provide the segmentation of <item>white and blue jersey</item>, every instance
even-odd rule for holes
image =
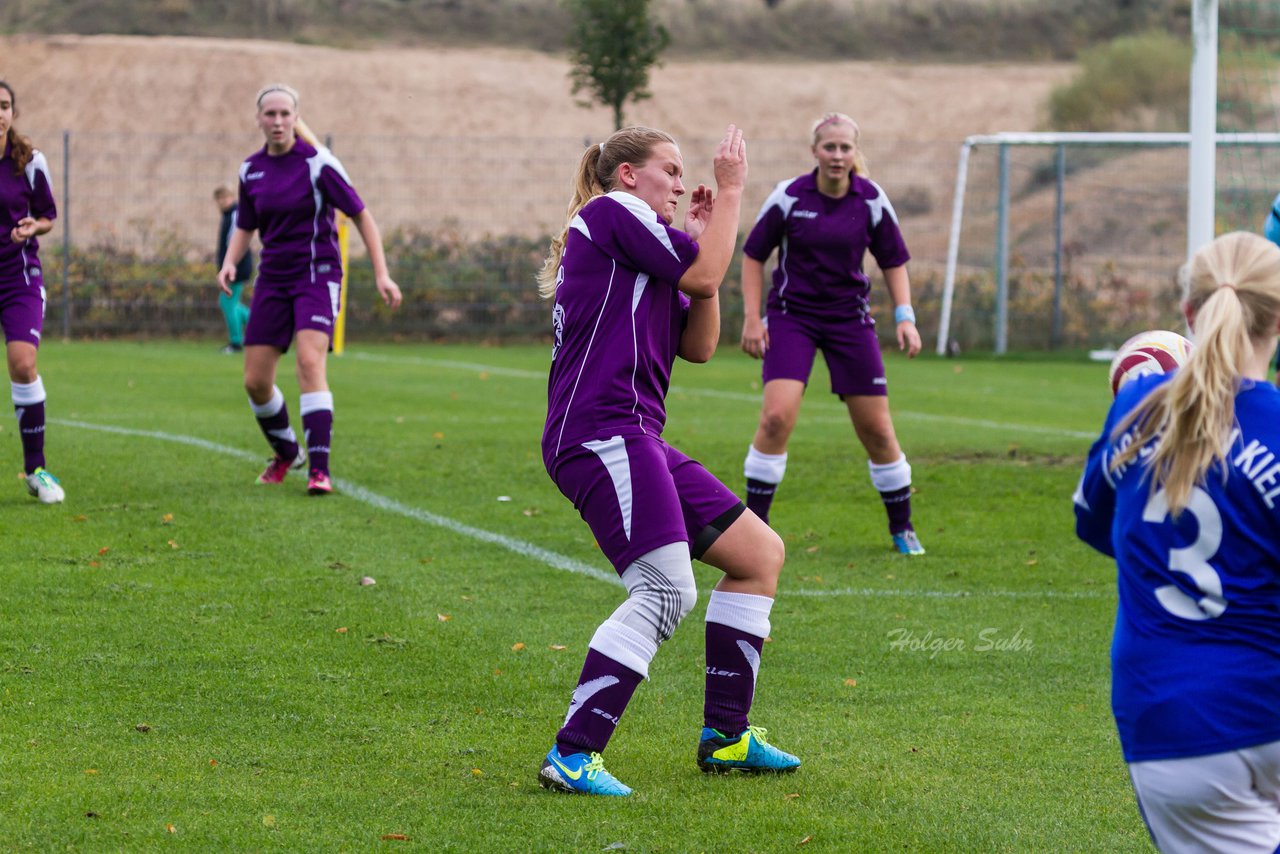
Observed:
[[[1280,391],[1265,382],[1244,381],[1235,401],[1237,423],[1228,440],[1226,471],[1214,464],[1176,520],[1169,514],[1163,491],[1151,493],[1144,454],[1113,473],[1109,461],[1132,442],[1132,430],[1114,439],[1111,432],[1148,392],[1170,377],[1141,377],[1124,386],[1110,410],[1100,439],[1092,447],[1074,500],[1079,538],[1117,561],[1118,609],[1112,647],[1112,707],[1127,763],[1200,756],[1252,747],[1280,739]]]

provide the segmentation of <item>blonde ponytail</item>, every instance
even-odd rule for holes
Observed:
[[[1227,440],[1235,426],[1235,401],[1246,362],[1262,343],[1275,336],[1280,312],[1280,248],[1260,236],[1240,231],[1221,236],[1198,251],[1179,273],[1185,303],[1195,319],[1195,349],[1171,380],[1154,389],[1114,430],[1113,439],[1133,429],[1132,441],[1110,460],[1112,472],[1137,458],[1143,447],[1152,446],[1146,462],[1152,492],[1164,488],[1169,509],[1175,516],[1188,505],[1193,488],[1203,483],[1209,469],[1215,462],[1224,467],[1229,450]]]
[[[589,146],[583,154],[574,175],[572,195],[567,209],[566,224],[559,234],[552,239],[544,265],[536,277],[539,296],[550,299],[555,292],[570,223],[583,207],[596,196],[605,194],[615,188],[617,168],[624,163],[640,165],[647,161],[654,147],[664,142],[675,144],[675,140],[664,131],[643,127],[630,127],[616,131],[605,142]]]

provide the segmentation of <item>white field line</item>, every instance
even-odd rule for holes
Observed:
[[[623,586],[616,574],[527,542],[460,522],[430,511],[414,508],[341,478],[334,478],[334,483],[342,494],[379,509],[455,533],[468,538],[495,545],[553,568],[585,576],[617,586]],[[815,598],[856,597],[959,599],[968,598],[1058,598],[1085,599],[1102,598],[1104,594],[1092,591],[1003,591],[993,590],[976,592],[956,591],[894,590],[867,588],[787,589],[783,595]],[[49,419],[50,424],[123,436],[150,439],[181,444],[246,461],[261,461],[262,455],[195,437],[150,430],[143,430],[64,419]]]
[[[893,413],[894,418],[981,428],[1007,432],[1030,433],[1093,441],[1098,433],[1036,425],[1030,425],[895,409]],[[530,371],[463,361],[412,357],[398,357],[355,352],[349,358],[364,361],[399,364],[418,364],[424,366],[546,381],[547,371]],[[668,393],[674,394],[715,398],[759,405],[761,394],[679,386],[671,386]]]

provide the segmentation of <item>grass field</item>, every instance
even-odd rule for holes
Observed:
[[[69,492],[65,505],[38,507],[15,479],[0,495],[0,845],[3,849],[389,851],[1149,851],[1109,715],[1107,654],[1114,607],[1113,567],[1074,539],[1070,494],[1108,401],[1104,367],[1082,362],[890,359],[894,419],[915,471],[917,526],[929,554],[909,561],[890,552],[882,511],[842,407],[826,393],[821,367],[791,446],[791,462],[773,514],[789,551],[752,719],[805,762],[798,774],[779,778],[709,778],[697,772],[693,753],[701,721],[702,615],[715,572],[699,564],[700,604],[659,655],[606,753],[610,770],[637,790],[630,800],[557,797],[536,787],[535,772],[561,720],[590,636],[622,593],[585,526],[547,478],[538,455],[548,347],[360,346],[330,364],[337,406],[333,498],[309,498],[299,477],[273,488],[252,484],[267,454],[240,390],[239,364],[205,343],[49,343],[40,353],[50,403],[49,462]],[[727,347],[707,366],[677,365],[666,437],[740,489],[742,458],[758,415],[758,378],[754,364]],[[5,419],[0,442],[12,474],[20,468],[16,427]],[[296,414],[296,385],[288,375],[280,383]]]

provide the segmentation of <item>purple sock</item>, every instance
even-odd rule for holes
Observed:
[[[589,649],[563,725],[556,737],[557,748],[562,756],[582,752],[603,752],[636,688],[644,677],[594,649]]]
[[[769,520],[769,513],[774,496],[778,487],[778,483],[769,483],[751,478],[747,478],[746,499],[747,508],[767,524]]]
[[[24,469],[27,474],[33,473],[36,469],[44,466],[45,403],[46,397],[42,379],[38,377],[30,383],[11,382],[12,399],[18,424],[24,457]]]
[[[892,535],[912,528],[911,519],[911,507],[910,503],[911,487],[907,486],[900,489],[880,492],[888,517],[889,530]]]
[[[715,590],[708,605],[706,628],[706,682],[704,708],[704,726],[714,728],[728,735],[736,735],[746,729],[753,699],[764,639],[770,630],[768,616],[773,600],[768,597]]]
[[[333,417],[332,408],[323,408],[306,411],[307,395],[303,395],[303,410],[302,418],[304,437],[306,444],[310,470],[329,474],[329,459]]]
[[[298,455],[299,450],[295,435],[289,423],[289,416],[283,395],[277,386],[273,391],[272,399],[264,404],[256,404],[250,399],[250,405],[262,431],[277,457],[292,462]]]
[[[25,471],[28,475],[45,465],[44,448],[45,420],[45,403],[43,400],[37,403],[23,404],[15,404],[15,411],[17,416],[23,450]]]

